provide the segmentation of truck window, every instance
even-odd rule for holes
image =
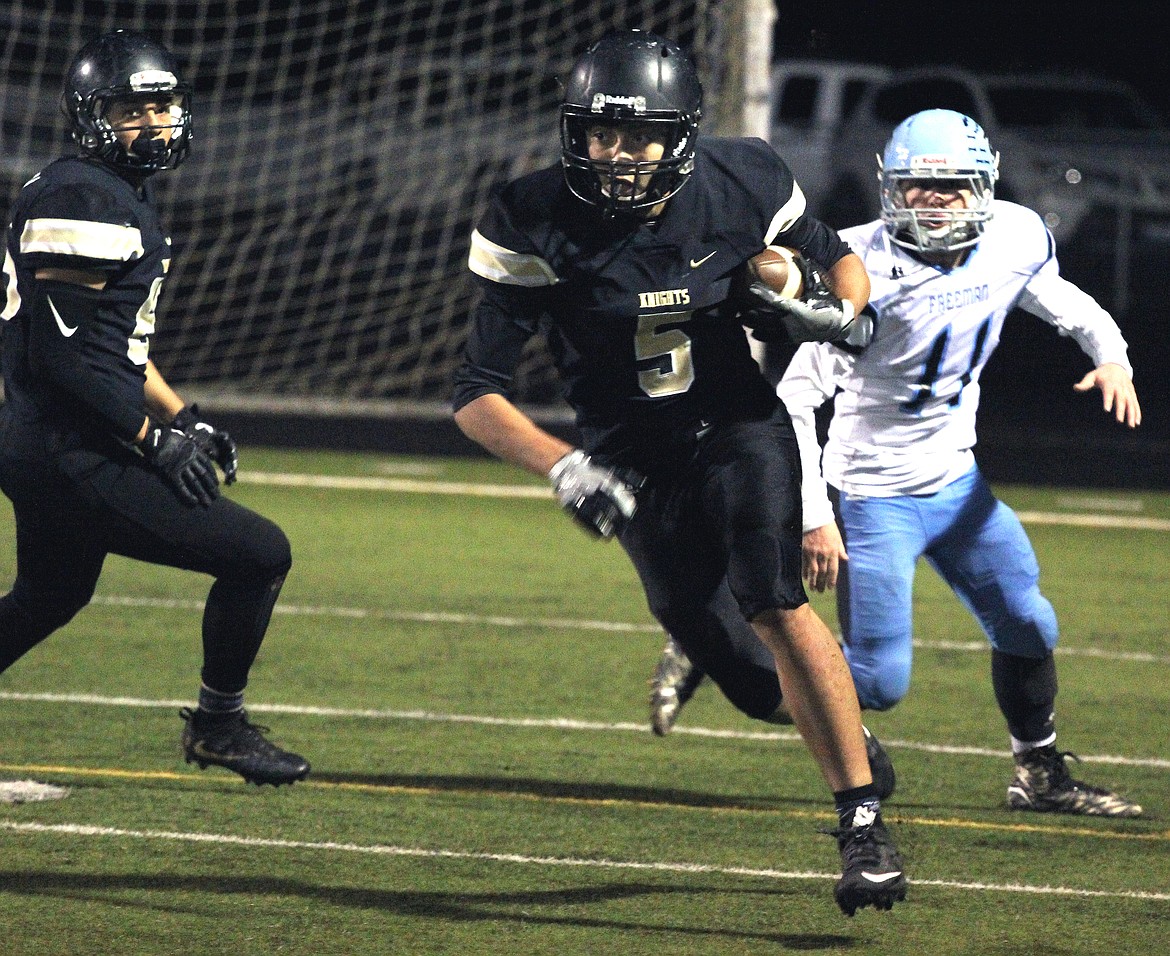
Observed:
[[[781,90],[775,122],[791,127],[807,128],[812,125],[815,112],[817,91],[820,81],[816,78],[804,76],[794,76],[786,80]]]

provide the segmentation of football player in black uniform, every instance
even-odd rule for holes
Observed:
[[[808,604],[801,578],[800,460],[790,419],[753,358],[742,326],[748,321],[770,338],[780,332],[863,344],[869,284],[864,268],[834,232],[804,213],[804,198],[783,161],[761,140],[698,137],[702,92],[693,61],[678,46],[650,33],[627,31],[608,35],[583,54],[567,79],[561,112],[562,164],[516,179],[500,192],[473,234],[469,265],[483,287],[453,395],[456,421],[463,432],[495,455],[549,478],[561,503],[585,528],[604,538],[616,535],[638,570],[653,615],[713,674],[712,659],[729,654],[728,627],[749,623],[775,657],[780,679],[761,666],[723,669],[757,698],[758,717],[773,714],[781,699],[836,797],[843,870],[836,901],[849,916],[864,905],[888,909],[907,892],[900,857],[882,820],[852,681],[836,640]],[[585,446],[575,449],[538,426],[506,397],[524,342],[544,327]],[[732,293],[732,275],[772,242],[796,247],[827,268],[828,281],[794,301],[755,296],[750,310]]]
[[[81,154],[56,160],[24,186],[11,211],[4,264],[3,357],[5,400],[0,416],[0,487],[14,504],[18,572],[12,590],[0,600],[0,673],[88,604],[108,552],[213,576],[202,621],[203,663],[198,709],[183,709],[182,745],[187,761],[224,766],[254,783],[290,784],[310,772],[306,760],[271,744],[243,710],[243,691],[291,560],[289,541],[277,525],[219,494],[217,464],[230,484],[237,474],[236,446],[228,434],[207,423],[170,388],[148,357],[157,303],[170,260],[170,242],[153,207],[151,175],[180,164],[191,141],[190,91],[169,51],[139,34],[119,30],[99,37],[80,50],[66,73],[63,103]]]

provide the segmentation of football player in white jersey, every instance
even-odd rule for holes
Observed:
[[[936,108],[915,114],[896,127],[880,160],[881,219],[840,232],[870,272],[876,328],[872,342],[861,352],[815,343],[800,346],[777,388],[796,424],[803,464],[803,569],[808,584],[818,592],[835,587],[847,559],[837,598],[845,650],[863,708],[881,710],[894,706],[909,690],[912,653],[912,587],[917,560],[924,556],[976,617],[992,645],[991,684],[1007,723],[1016,766],[1006,797],[1012,809],[1120,817],[1138,816],[1142,807],[1116,793],[1072,779],[1055,744],[1057,622],[1053,608],[1038,588],[1039,567],[1031,544],[1015,512],[993,496],[972,455],[981,371],[998,343],[1005,318],[1015,307],[1028,311],[1075,339],[1094,366],[1074,388],[1100,391],[1105,411],[1132,429],[1141,421],[1125,340],[1113,319],[1095,300],[1059,275],[1052,236],[1036,212],[993,197],[999,162],[980,126],[963,114]],[[832,399],[833,413],[823,457],[816,438],[814,411]],[[838,492],[842,538],[825,483]]]

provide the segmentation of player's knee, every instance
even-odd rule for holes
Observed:
[[[893,707],[907,694],[910,684],[910,668],[900,665],[889,665],[875,666],[867,663],[849,660],[850,668],[861,706],[865,709],[880,711],[887,710]]]
[[[672,601],[664,598],[663,600],[648,599],[649,610],[665,631],[685,646],[693,645],[694,640],[688,640],[686,636],[695,634],[697,628],[704,618],[704,608],[698,605],[690,606],[676,600]]]
[[[859,691],[859,702],[864,710],[882,711],[891,709],[905,696],[905,692],[895,690],[881,686],[871,688],[864,694]]]
[[[283,579],[288,573],[292,564],[291,546],[288,537],[278,525],[266,519],[261,519],[248,529],[246,549],[242,555],[241,569],[233,577],[257,583]]]
[[[993,647],[1003,652],[1024,657],[1043,657],[1056,647],[1059,631],[1054,609],[1037,587],[1005,596],[1003,615],[987,627]]]
[[[1009,626],[998,628],[992,639],[992,644],[997,650],[1020,657],[1039,658],[1045,656],[1053,651],[1057,643],[1058,632],[1055,626],[1048,626],[1048,621],[1032,619],[1012,621]]]
[[[734,705],[749,718],[771,723],[784,722],[775,720],[776,715],[783,712],[779,683],[775,674],[767,670],[751,668],[750,673],[754,679],[739,693],[733,698],[731,694],[727,695]]]

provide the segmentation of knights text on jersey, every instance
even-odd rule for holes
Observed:
[[[767,417],[776,399],[760,372],[729,300],[730,273],[780,234],[807,240],[811,231],[802,196],[783,161],[761,140],[700,138],[694,173],[654,225],[623,218],[607,219],[567,190],[559,165],[521,178],[504,188],[474,233],[469,266],[482,280],[483,297],[475,312],[464,364],[456,375],[455,409],[486,393],[507,391],[525,340],[543,326],[568,400],[575,410],[589,450],[613,460],[646,467],[646,456],[668,449],[675,435],[703,421]]]
[[[141,422],[144,416],[143,385],[156,304],[170,259],[170,241],[162,230],[147,184],[140,190],[92,159],[68,158],[52,163],[21,190],[11,213],[4,264],[7,294],[4,312],[4,381],[13,409],[30,427],[47,420],[69,421],[73,428],[114,430],[109,422]],[[60,347],[74,349],[82,365],[106,386],[101,393],[101,407],[58,387],[30,363],[31,322],[55,322],[60,330]],[[50,300],[48,310],[39,301],[33,273],[43,268],[102,272],[108,279],[83,316],[64,316]]]

